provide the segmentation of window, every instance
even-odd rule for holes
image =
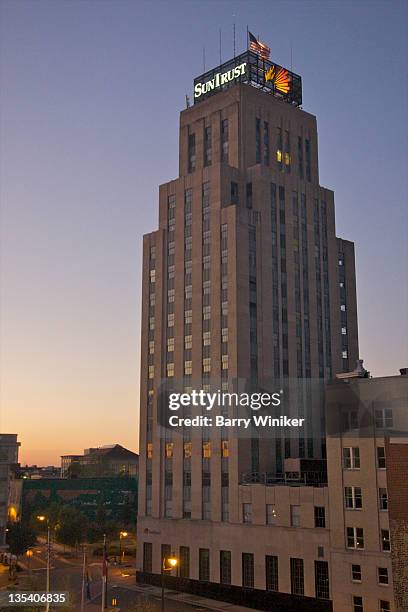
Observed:
[[[168,338],[167,341],[167,351],[170,352],[174,352],[174,337],[172,338]]]
[[[276,514],[275,505],[271,504],[266,504],[266,524],[275,524],[276,520]]]
[[[222,339],[221,337],[222,343],[227,343],[228,341],[228,328],[222,328],[221,333]]]
[[[360,455],[358,447],[344,447],[343,450],[343,465],[344,469],[360,469]]]
[[[263,137],[264,145],[264,164],[269,166],[269,126],[268,122],[264,122],[264,133]]]
[[[315,590],[316,598],[325,599],[329,599],[329,575],[328,562],[324,561],[315,561]]]
[[[231,584],[231,551],[221,550],[220,553],[220,584]]]
[[[212,162],[212,135],[211,126],[209,126],[204,128],[204,166],[210,166]]]
[[[190,360],[188,360],[184,362],[184,373],[187,377],[188,376],[192,374],[192,361]]]
[[[352,564],[351,567],[352,582],[361,582],[362,578],[361,567],[361,565],[357,564]]]
[[[252,196],[252,182],[246,184],[246,205],[247,209],[252,209],[252,201],[253,203]]]
[[[385,488],[379,488],[379,506],[380,510],[388,510],[388,496],[387,489]]]
[[[256,164],[262,163],[261,162],[261,120],[258,118],[256,118]]]
[[[278,576],[278,557],[276,556],[267,555],[265,558],[266,585],[266,590],[273,591],[279,591]]]
[[[347,527],[346,531],[347,535],[347,548],[354,549],[364,549],[364,532],[363,528],[355,527]]]
[[[231,203],[236,204],[238,204],[239,198],[238,183],[234,181],[231,181]]]
[[[174,443],[172,442],[168,442],[165,446],[165,452],[166,458],[171,458],[173,457],[174,447]]]
[[[175,316],[174,313],[169,313],[168,316],[168,327],[173,327],[174,325]]]
[[[384,408],[385,409],[375,409],[375,424],[377,428],[393,428],[393,421],[392,410]]]
[[[291,582],[291,593],[293,594],[304,595],[304,564],[303,559],[291,558],[290,560]]]
[[[224,459],[225,458],[229,457],[229,445],[228,440],[222,440],[221,443],[221,455]]]
[[[250,503],[244,503],[243,506],[243,522],[246,523],[252,523],[252,504]]]
[[[174,377],[174,363],[167,363],[167,377],[172,378],[170,377]]]
[[[199,548],[199,581],[210,581],[210,553],[209,549]]]
[[[203,458],[210,458],[211,456],[211,442],[209,441],[202,443],[202,448]]]
[[[152,571],[152,543],[147,542],[143,542],[143,571],[146,572],[151,573]]]
[[[154,365],[149,365],[148,368],[148,377],[149,379],[153,379],[154,377]]]
[[[248,588],[254,588],[254,555],[251,553],[242,553],[242,586]]]
[[[291,526],[294,527],[300,527],[300,506],[298,505],[292,505],[290,506],[290,510]]]
[[[188,139],[188,172],[190,173],[194,171],[196,167],[196,163],[195,134],[189,134]]]
[[[184,458],[190,458],[192,453],[192,443],[190,442],[184,442],[183,448],[183,452]]]
[[[385,448],[386,447],[377,447],[377,467],[380,469],[385,469],[386,467]]]
[[[391,608],[390,607],[390,602],[388,601],[380,600],[380,612],[390,612]]]
[[[353,612],[364,612],[363,605],[363,598],[360,596],[353,596]]]
[[[384,567],[379,567],[377,568],[378,572],[378,582],[379,584],[388,585],[389,583],[388,572],[388,568]]]
[[[229,130],[228,119],[223,119],[221,122],[221,161],[228,163],[229,153]]]
[[[314,513],[315,527],[318,527],[325,528],[326,525],[325,520],[325,507],[315,506],[314,509]]]
[[[211,358],[204,358],[203,361],[203,372],[207,373],[211,371]]]
[[[344,487],[345,503],[345,507],[348,509],[362,509],[362,491],[360,487],[356,487],[352,486],[352,487]]]
[[[381,540],[382,550],[387,552],[391,550],[390,537],[390,535],[389,530],[385,529],[381,529]]]
[[[184,546],[180,546],[179,553],[179,577],[189,578],[190,560],[190,552],[189,547]]]
[[[203,332],[203,346],[209,346],[211,343],[211,332],[209,331],[205,332]]]
[[[147,449],[146,456],[147,454],[147,459],[152,459],[153,453],[153,445],[150,441],[150,443],[147,443]]]
[[[308,182],[312,181],[311,180],[311,153],[310,140],[306,139],[305,140],[305,147],[306,167],[306,177]]]
[[[184,337],[184,347],[187,351],[188,350],[192,348],[192,336],[190,335],[188,335]]]

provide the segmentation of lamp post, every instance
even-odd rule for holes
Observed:
[[[121,531],[119,535],[120,535],[119,546],[119,565],[123,564],[122,563],[122,538],[126,538],[128,536],[128,532],[124,531]],[[123,556],[124,554],[125,550],[124,552],[123,550]]]
[[[46,581],[46,588],[47,600],[46,605],[45,612],[49,612],[49,606],[48,595],[50,591],[50,543],[51,545],[50,536],[50,526],[49,521],[44,515],[40,515],[36,517],[41,523],[46,521],[47,527],[47,558]]]
[[[169,557],[164,556],[162,560],[161,577],[161,612],[164,612],[165,608],[164,589],[164,576],[166,571],[171,571],[177,566],[178,560],[172,553]]]

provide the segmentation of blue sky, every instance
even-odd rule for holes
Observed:
[[[318,117],[321,184],[335,191],[338,235],[356,242],[360,351],[367,367],[376,376],[393,374],[408,364],[407,347],[407,95],[406,76],[408,4],[404,2],[328,1],[243,2],[213,1],[170,2],[4,0],[1,4],[0,193],[1,203],[0,320],[1,359],[0,400],[0,428],[21,434],[23,462],[56,463],[60,454],[80,451],[84,447],[117,442],[137,449],[141,256],[141,235],[156,228],[158,215],[158,185],[178,176],[178,112],[184,107],[185,93],[191,94],[193,78],[202,72],[203,45],[208,69],[219,63],[219,27],[222,31],[222,59],[226,60],[233,55],[232,26],[235,14],[238,52],[245,49],[246,25],[272,47],[272,59],[288,67],[293,46],[293,69],[303,77],[303,108]]]

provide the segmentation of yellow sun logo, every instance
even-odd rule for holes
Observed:
[[[275,88],[283,93],[288,93],[290,89],[290,80],[289,76],[288,71],[281,67],[277,72],[276,66],[271,66],[265,73],[265,80],[266,82],[270,81],[274,83]]]

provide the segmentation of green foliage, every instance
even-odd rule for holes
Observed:
[[[16,523],[9,523],[6,540],[10,551],[13,555],[19,556],[23,554],[36,543],[36,537],[35,533],[30,526],[23,523],[18,522]]]
[[[61,506],[58,516],[58,521],[55,528],[56,538],[59,543],[74,547],[87,540],[88,524],[88,519],[82,512],[69,505]]]

